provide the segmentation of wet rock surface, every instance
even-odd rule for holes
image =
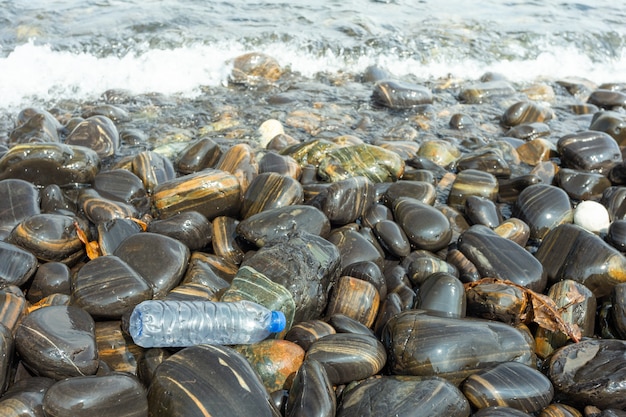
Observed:
[[[207,89],[195,100],[149,95],[131,96],[110,91],[92,103],[59,103],[46,110],[26,109],[14,120],[0,122],[0,310],[0,414],[10,416],[197,416],[367,416],[404,415],[486,416],[617,415],[625,413],[626,257],[626,196],[623,154],[624,85],[586,87],[583,96],[567,81],[522,85],[492,75],[481,81],[397,79],[370,68],[367,77],[329,75],[306,81],[261,52],[235,59],[229,85]],[[247,346],[194,346],[181,349],[140,349],[126,332],[128,313],[139,301],[150,299],[252,300],[285,314],[288,327],[274,338]],[[554,91],[538,100],[532,91]]]

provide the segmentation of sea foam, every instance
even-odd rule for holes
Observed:
[[[135,94],[154,92],[166,94],[179,94],[186,97],[193,97],[200,93],[200,86],[215,86],[227,83],[234,57],[250,51],[248,47],[237,41],[209,44],[193,44],[171,49],[147,49],[141,53],[130,53],[123,56],[97,56],[86,53],[74,53],[67,51],[56,51],[47,45],[38,45],[33,40],[18,46],[4,57],[0,58],[0,110],[12,112],[37,103],[50,103],[61,99],[93,100],[109,89],[125,89]],[[448,77],[475,80],[487,71],[500,73],[512,81],[532,81],[538,79],[558,79],[568,77],[581,77],[597,83],[626,81],[614,78],[626,73],[626,56],[622,56],[605,62],[595,62],[573,47],[546,46],[536,57],[525,59],[488,59],[458,58],[452,53],[445,52],[426,60],[419,56],[398,56],[388,52],[366,51],[358,56],[328,50],[312,52],[298,46],[278,42],[263,45],[262,51],[276,58],[281,65],[306,77],[312,77],[321,72],[358,74],[370,65],[378,65],[400,79],[409,73],[423,80]]]

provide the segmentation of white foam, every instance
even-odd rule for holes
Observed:
[[[152,49],[140,54],[133,53],[122,56],[97,57],[89,54],[54,51],[47,45],[37,45],[32,41],[17,47],[5,57],[0,59],[0,109],[15,111],[39,101],[49,102],[62,99],[88,100],[96,98],[109,88],[129,89],[132,93],[160,92],[166,94],[180,94],[191,97],[198,94],[200,86],[218,85],[227,82],[232,58],[249,51],[244,45],[236,41],[208,45],[196,44],[169,50]],[[416,57],[399,57],[391,53],[381,54],[372,52],[356,57],[338,52],[310,52],[296,45],[275,43],[262,46],[262,51],[274,57],[284,66],[309,78],[319,72],[337,72],[360,73],[369,65],[377,64],[399,77],[410,73],[424,79],[450,77],[475,80],[488,71],[500,73],[512,80],[529,81],[540,78],[584,77],[596,83],[626,81],[615,77],[626,73],[626,55],[608,62],[593,62],[589,57],[572,47],[561,47],[547,44],[536,58],[488,62],[471,59],[458,59],[453,52],[448,53],[444,51],[426,63]]]

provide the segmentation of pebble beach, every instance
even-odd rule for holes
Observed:
[[[328,64],[315,73],[243,30],[246,41],[218,60],[216,80],[195,85],[191,91],[138,90],[122,81],[88,94],[76,83],[73,94],[58,86],[16,97],[5,82],[0,88],[7,98],[0,113],[0,301],[0,414],[8,416],[301,416],[626,416],[626,170],[624,166],[626,87],[615,56],[613,74],[572,71],[527,77],[494,62],[469,75],[402,70],[381,60],[349,66],[344,53],[341,70]],[[288,328],[267,340],[250,345],[141,348],[126,331],[133,306],[150,299],[233,301],[247,299],[284,313]],[[353,18],[338,31],[357,44],[366,36],[357,29],[382,30],[368,13],[370,26]],[[20,48],[42,48],[36,41],[23,41],[0,60],[0,66],[12,63]],[[408,4],[371,2],[372,11],[392,10],[396,19]],[[75,53],[76,44],[51,43],[53,53]],[[177,51],[180,32],[157,39]],[[107,37],[101,33],[82,53],[92,53]],[[620,42],[603,32],[603,44]],[[249,27],[270,25],[261,17]],[[400,56],[411,45],[399,42]],[[322,7],[308,11],[326,17]],[[224,34],[234,29],[224,22]]]

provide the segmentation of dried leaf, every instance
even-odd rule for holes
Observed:
[[[581,301],[585,298],[580,294],[577,296],[573,294],[566,307],[559,308],[553,300],[547,296],[536,292],[507,280],[502,280],[495,278],[484,278],[477,281],[465,284],[466,290],[475,286],[488,283],[498,283],[514,287],[522,290],[527,298],[527,304],[532,311],[529,311],[523,319],[529,318],[534,322],[541,327],[554,332],[559,331],[563,333],[575,342],[579,342],[582,336],[580,328],[575,324],[569,323],[564,320],[561,313],[570,305]]]
[[[99,245],[97,241],[89,241],[89,240],[86,234],[81,228],[78,223],[79,222],[74,221],[74,224],[78,238],[85,246],[86,252],[89,259],[94,259],[101,256],[101,253]]]

